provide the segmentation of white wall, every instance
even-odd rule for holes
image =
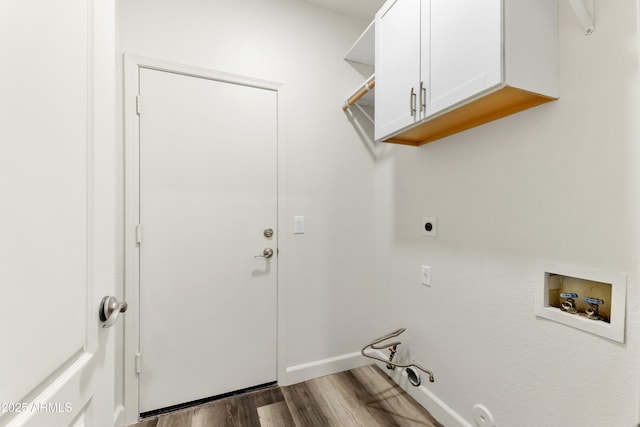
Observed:
[[[380,306],[388,307],[378,323],[378,333],[401,326],[408,328],[404,352],[435,372],[436,382],[426,387],[473,426],[472,406],[478,402],[490,409],[498,426],[634,426],[638,423],[639,383],[639,240],[640,87],[637,1],[628,0],[611,2],[598,1],[596,32],[585,37],[567,1],[560,1],[560,100],[417,148],[381,144],[376,169],[376,282]],[[621,344],[534,316],[534,289],[542,283],[535,263],[541,260],[628,274],[626,342]],[[438,217],[438,238],[421,236],[420,217]],[[420,286],[420,264],[432,267],[432,288]]]
[[[287,368],[353,353],[370,338],[372,331],[373,243],[374,157],[367,145],[362,142],[340,106],[348,95],[372,70],[350,66],[342,57],[367,24],[293,0],[134,0],[123,0],[118,3],[119,37],[121,51],[241,75],[284,83],[285,90],[284,134],[286,151],[286,206],[280,208],[287,221],[287,228],[279,233],[285,250],[281,252],[280,290],[286,292],[285,323],[285,353],[278,356]],[[306,235],[293,235],[293,215],[304,215],[306,219]],[[282,383],[299,380],[312,371],[301,370],[295,375],[279,379]]]
[[[281,272],[287,298],[285,366],[290,367],[351,353],[368,339],[401,326],[407,327],[399,356],[410,357],[434,371],[437,381],[426,387],[473,426],[472,406],[479,402],[489,408],[500,426],[576,426],[580,425],[633,426],[638,422],[640,329],[638,247],[640,202],[638,185],[640,89],[636,1],[597,2],[597,30],[592,36],[584,36],[567,2],[560,1],[560,100],[418,148],[380,144],[375,161],[365,137],[338,107],[370,70],[352,67],[340,58],[366,24],[291,0],[183,1],[122,0],[118,3],[121,51],[285,83],[286,91],[286,217],[290,227],[282,232],[287,251],[281,255],[287,264]],[[540,283],[536,261],[544,260],[628,274],[626,342],[621,344],[534,317],[534,290]],[[419,222],[422,215],[438,217],[438,238],[421,236]],[[293,215],[306,215],[308,232],[302,236],[291,234]],[[432,266],[432,288],[419,285],[420,264]]]

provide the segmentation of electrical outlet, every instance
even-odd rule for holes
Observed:
[[[431,273],[430,271],[430,267],[422,264],[421,269],[421,283],[424,285],[429,286],[431,285],[430,280]]]
[[[431,217],[424,217],[423,216],[421,225],[422,229],[422,234],[426,236],[435,237],[437,236],[437,218]]]

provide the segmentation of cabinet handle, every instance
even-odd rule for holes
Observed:
[[[421,80],[420,85],[420,112],[424,112],[426,109],[426,87],[424,87],[424,84]]]
[[[410,114],[412,117],[415,116],[416,110],[416,96],[414,88],[412,86],[410,94]]]

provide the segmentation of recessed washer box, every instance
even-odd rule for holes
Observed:
[[[539,281],[536,288],[535,315],[619,342],[624,342],[624,333],[626,302],[626,274],[611,272],[547,262],[539,262]],[[591,304],[584,301],[585,297],[603,302],[599,306],[600,315],[598,321],[588,317],[586,313]],[[562,309],[562,303],[568,300],[560,295],[578,294],[574,299],[576,312],[571,313]]]

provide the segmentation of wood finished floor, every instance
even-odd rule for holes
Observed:
[[[376,366],[371,365],[285,387],[273,387],[227,398],[147,419],[132,426],[137,427],[304,427],[345,426],[379,427],[410,426],[442,427],[430,414],[390,379]]]

